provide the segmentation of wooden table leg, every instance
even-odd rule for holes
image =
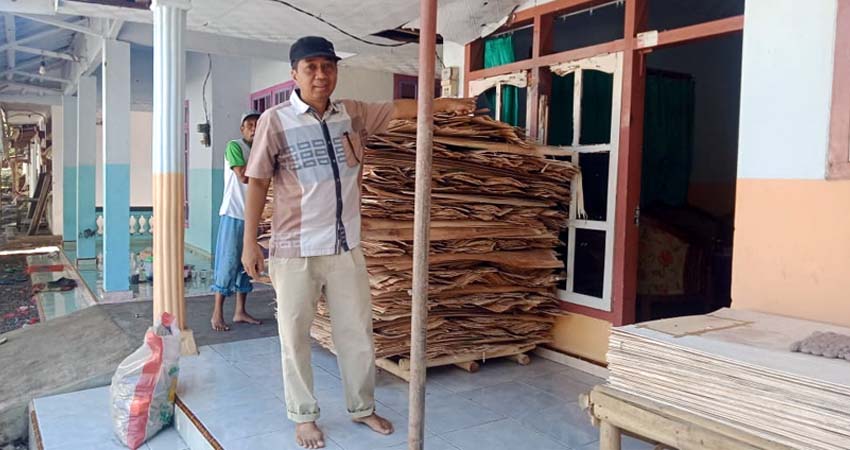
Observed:
[[[600,423],[600,450],[621,450],[621,430],[606,420]]]

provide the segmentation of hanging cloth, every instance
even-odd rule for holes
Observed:
[[[515,62],[515,56],[513,46],[513,38],[511,34],[506,34],[485,41],[484,56],[484,68],[489,68],[503,65]],[[518,88],[514,86],[501,86],[501,110],[499,120],[517,126],[519,117]],[[484,93],[488,101],[492,105],[496,105],[496,91]]]

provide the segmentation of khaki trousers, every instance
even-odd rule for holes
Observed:
[[[287,413],[290,420],[300,423],[314,421],[319,417],[319,408],[313,392],[313,375],[311,363],[311,345],[310,330],[321,294],[325,296],[331,315],[332,335],[345,393],[348,412],[355,418],[366,417],[374,412],[375,367],[372,328],[371,294],[365,260],[360,247],[356,247],[349,252],[336,255],[292,258],[271,258],[269,265],[269,273],[277,295],[279,333],[282,350],[282,363]]]

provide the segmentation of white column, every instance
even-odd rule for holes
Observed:
[[[96,257],[96,239],[97,235],[96,212],[96,112],[97,85],[95,77],[87,76],[79,79],[77,106],[77,194],[76,211],[77,219],[76,223],[77,235],[76,259],[93,261]]]
[[[102,67],[103,91],[102,101],[103,133],[103,212],[104,222],[103,253],[104,257],[103,282],[104,290],[109,297],[133,298],[129,288],[129,268],[130,236],[128,231],[130,200],[130,88],[131,84],[130,67],[130,44],[113,40],[103,40]]]
[[[50,134],[52,142],[51,159],[52,157],[52,186],[51,193],[52,199],[51,204],[52,208],[51,213],[51,233],[54,235],[62,235],[64,230],[63,214],[64,206],[64,184],[63,182],[65,173],[64,162],[64,134],[63,111],[62,105],[50,106],[51,127]]]
[[[183,147],[183,108],[185,81],[185,62],[184,39],[187,12],[191,6],[190,0],[154,0],[151,6],[154,18],[154,39],[153,152],[152,164],[153,174],[153,215],[155,219],[154,246],[154,287],[153,310],[155,320],[165,311],[173,314],[183,332],[182,353],[187,354],[198,353],[191,331],[186,327],[183,271],[184,259],[184,187],[185,173]]]
[[[76,202],[77,168],[77,99],[72,96],[64,96],[62,103],[62,139],[63,155],[62,160],[54,160],[62,163],[63,173],[62,201],[63,205],[63,240],[76,242]]]

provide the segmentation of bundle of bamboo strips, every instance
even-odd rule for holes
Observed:
[[[567,224],[570,184],[578,169],[569,162],[547,158],[545,149],[530,144],[518,129],[483,116],[436,115],[434,128],[428,340],[427,357],[431,359],[460,354],[486,354],[510,348],[525,348],[550,341],[552,325],[560,310],[554,292],[556,284],[564,277],[564,266],[556,251],[559,233]],[[366,257],[373,300],[376,358],[409,357],[413,241],[414,181],[416,121],[395,121],[386,134],[370,138],[364,159],[362,194],[362,248]],[[329,313],[322,302],[311,334],[322,344],[333,351]]]

